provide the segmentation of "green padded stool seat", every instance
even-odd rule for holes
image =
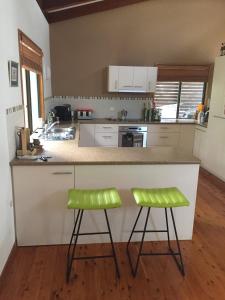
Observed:
[[[107,188],[109,189],[88,190],[74,189],[70,189],[68,192],[68,208],[71,209],[96,210],[99,209],[104,209],[117,208],[121,206],[121,200],[119,195],[116,189],[114,188]]]
[[[183,262],[176,228],[175,219],[173,213],[173,208],[178,207],[189,206],[190,204],[189,202],[179,189],[175,187],[169,187],[167,188],[133,188],[132,191],[136,203],[140,208],[138,215],[136,219],[128,241],[127,246],[127,253],[132,273],[134,277],[136,276],[140,258],[140,256],[146,256],[153,255],[151,256],[164,255],[171,255],[174,259],[180,271],[183,276],[185,275]],[[158,233],[158,232],[167,234],[168,246],[168,252],[142,252],[143,245],[146,232],[147,233]],[[151,208],[163,208],[165,211],[166,229],[155,230],[148,230],[147,227]],[[134,233],[142,233],[142,236],[140,245],[135,266],[133,266],[129,248],[132,237]],[[170,233],[168,219],[168,215],[167,211],[169,208],[172,220],[172,224],[174,229],[177,247],[177,251],[173,251],[170,239]],[[143,230],[136,230],[136,226],[140,217],[143,208],[147,208],[147,212],[146,217],[144,222],[144,226]],[[177,256],[180,258],[178,262]]]
[[[88,190],[84,189],[70,189],[68,192],[68,200],[67,207],[74,210],[74,225],[67,254],[67,265],[66,276],[67,282],[69,281],[72,267],[73,260],[89,259],[102,258],[113,258],[114,260],[117,277],[119,278],[120,276],[115,249],[107,213],[107,209],[118,208],[121,206],[121,200],[119,194],[115,188],[109,188],[105,189],[92,189]],[[112,254],[105,255],[89,256],[76,256],[75,253],[76,248],[79,235],[80,236],[87,236],[90,235],[109,235],[110,240],[112,249]],[[105,215],[107,231],[95,232],[86,232],[80,233],[80,229],[82,221],[84,211],[88,210],[103,210]],[[77,216],[76,213],[76,209],[77,211]]]
[[[132,190],[134,198],[137,204],[137,205],[145,207],[166,208],[176,207],[189,206],[189,202],[183,194],[175,187],[172,187],[168,188],[155,188],[149,189],[137,188],[133,188]]]

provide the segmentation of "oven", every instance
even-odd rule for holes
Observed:
[[[119,126],[119,147],[146,147],[147,145],[147,126]]]

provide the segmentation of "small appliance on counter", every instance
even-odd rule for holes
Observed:
[[[79,109],[75,110],[77,111],[77,119],[80,120],[89,120],[93,119],[93,110],[88,108],[82,108],[84,109]]]
[[[72,117],[71,116],[71,105],[69,104],[65,104],[63,105],[57,106],[54,108],[55,112],[55,116],[58,117],[59,117],[59,121],[71,121]]]

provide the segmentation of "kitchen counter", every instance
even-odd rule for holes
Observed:
[[[193,229],[198,178],[199,166],[200,161],[191,154],[171,147],[131,148],[111,148],[79,147],[79,124],[75,124],[77,130],[75,140],[63,141],[42,141],[45,151],[43,155],[51,156],[48,162],[14,159],[11,163],[12,169],[16,227],[16,235],[17,245],[26,246],[68,244],[74,220],[73,210],[67,210],[67,191],[72,188],[83,189],[92,189],[112,187],[116,187],[121,196],[122,204],[121,208],[109,210],[109,218],[115,242],[127,242],[131,228],[137,215],[139,208],[135,203],[131,191],[132,187],[154,188],[175,186],[181,190],[190,202],[190,207],[175,208],[175,219],[180,240],[191,240]],[[96,232],[105,227],[105,221],[101,211],[85,212],[85,220],[82,224],[82,231],[87,232]],[[165,221],[164,210],[154,209],[151,212],[151,228],[163,228]],[[108,236],[96,236],[87,237],[83,236],[79,237],[79,243],[108,243]],[[146,240],[166,240],[166,234],[157,232],[146,236]],[[175,238],[169,221],[171,239]],[[141,219],[138,230],[143,229],[143,219]],[[135,235],[134,240],[139,240],[141,236]],[[32,224],[29,228],[26,224]]]
[[[20,165],[91,165],[102,165],[107,164],[107,165],[148,164],[200,164],[200,161],[191,154],[172,147],[166,147],[136,148],[114,148],[92,147],[79,147],[78,143],[79,141],[79,125],[75,123],[76,131],[76,136],[75,140],[61,141],[41,141],[43,145],[44,149],[43,155],[51,157],[46,163],[40,160],[13,159],[11,162],[11,166]]]

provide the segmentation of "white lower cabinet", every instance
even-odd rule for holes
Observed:
[[[95,146],[100,147],[118,147],[118,133],[110,133],[104,132],[106,133],[95,133]]]
[[[207,129],[199,126],[196,126],[195,131],[195,137],[193,151],[194,156],[198,158],[202,161],[204,162],[206,154],[205,149],[206,151],[205,143],[207,142],[206,137],[206,135]],[[201,164],[202,166],[202,163]]]
[[[148,126],[147,146],[149,147],[156,146],[167,146],[178,147],[179,150],[187,152],[192,153],[193,149],[195,132],[195,124],[152,124]]]
[[[179,133],[149,133],[148,136],[147,143],[148,147],[155,146],[172,146],[174,147],[178,145],[179,137]]]
[[[94,147],[95,145],[95,125],[93,124],[80,124],[79,131],[79,146],[82,147]]]
[[[80,135],[79,146],[82,147],[118,147],[118,125],[112,124],[80,124]]]
[[[16,234],[17,244],[20,246],[43,245],[60,244],[68,243],[71,234],[73,223],[73,212],[67,209],[67,190],[74,187],[74,166],[67,165],[57,166],[48,166],[13,166],[13,173],[14,199],[16,229]]]
[[[195,124],[148,124],[147,147],[160,146],[166,146],[177,147],[183,151],[191,152],[193,151],[194,137],[195,133],[194,132]],[[79,147],[118,147],[118,132],[119,124],[80,124],[80,136]]]
[[[195,135],[195,125],[189,124],[182,124],[181,126],[180,124],[180,129],[179,144],[179,148],[182,152],[186,152],[191,153],[193,152],[193,148]]]
[[[176,125],[172,124],[173,125],[161,124],[152,124],[148,126],[147,146],[149,147],[156,146],[171,146],[175,147],[178,146],[180,131],[180,125]]]

